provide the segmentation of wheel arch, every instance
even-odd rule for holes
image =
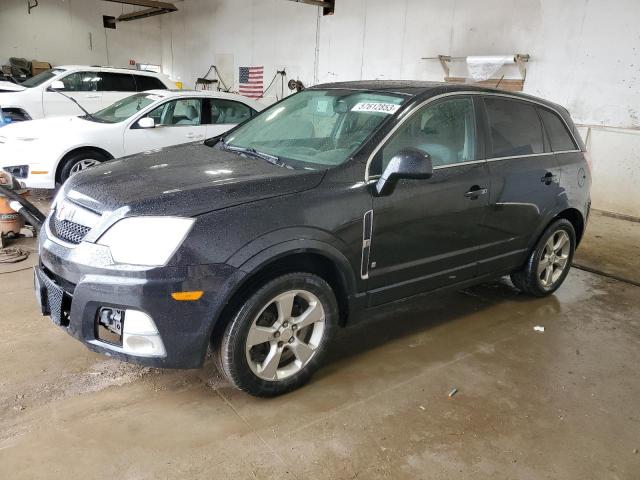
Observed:
[[[556,215],[552,220],[553,221],[557,220],[562,218],[567,220],[573,225],[576,235],[576,247],[578,246],[583,236],[585,228],[585,222],[584,218],[582,214],[578,209],[574,208],[567,208]]]
[[[61,171],[67,160],[72,156],[81,152],[96,152],[102,155],[108,159],[106,160],[110,160],[116,158],[112,155],[106,150],[102,148],[94,146],[78,146],[80,147],[75,147],[65,153],[62,156],[57,163],[55,169],[55,181],[60,183],[60,177]]]
[[[351,299],[355,292],[355,280],[352,269],[347,260],[342,254],[329,245],[320,245],[324,242],[309,242],[303,247],[291,248],[290,243],[300,243],[292,241],[272,247],[251,258],[239,268],[247,274],[230,294],[225,306],[215,322],[211,332],[210,338],[220,335],[246,297],[259,286],[269,280],[288,273],[301,272],[316,274],[325,280],[331,287],[335,293],[339,309],[339,324],[345,327],[351,310]]]
[[[576,247],[578,246],[583,236],[585,228],[585,220],[583,214],[577,209],[573,207],[567,207],[549,216],[547,221],[541,223],[534,235],[531,238],[527,250],[527,259],[548,227],[555,221],[559,219],[564,219],[570,222],[574,228],[576,235]]]

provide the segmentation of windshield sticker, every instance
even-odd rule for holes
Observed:
[[[326,100],[319,100],[317,103],[317,109],[316,109],[318,113],[326,113],[329,105],[329,102]]]
[[[355,112],[378,112],[390,114],[394,114],[400,107],[400,105],[388,103],[368,102],[362,102],[355,105],[351,110]]]

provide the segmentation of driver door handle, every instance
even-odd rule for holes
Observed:
[[[479,197],[487,194],[489,189],[475,185],[470,188],[470,190],[465,193],[464,196],[473,200],[479,198]]]

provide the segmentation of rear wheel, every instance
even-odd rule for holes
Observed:
[[[545,231],[522,269],[512,274],[511,278],[515,286],[520,290],[531,295],[541,297],[548,295],[556,291],[563,282],[568,274],[575,251],[576,241],[575,231],[571,222],[565,219],[559,219],[551,224]]]
[[[300,272],[281,276],[263,285],[243,303],[221,336],[213,340],[214,358],[218,368],[234,386],[255,396],[274,396],[288,392],[303,385],[319,367],[325,355],[337,325],[338,311],[336,298],[330,286],[321,278],[313,274]]]
[[[88,151],[81,151],[71,155],[65,160],[60,172],[58,181],[62,184],[70,177],[82,171],[100,164],[108,159],[105,155],[99,152],[87,150]]]

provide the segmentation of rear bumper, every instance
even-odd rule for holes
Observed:
[[[44,230],[40,240],[40,263],[35,272],[42,280],[39,285],[64,292],[59,323],[60,327],[94,351],[126,361],[152,367],[167,368],[196,368],[202,365],[206,354],[214,324],[225,305],[227,297],[244,275],[241,271],[224,264],[189,266],[172,266],[142,270],[127,270],[90,267],[75,259],[81,249],[68,248],[51,241]],[[103,307],[141,311],[153,319],[166,351],[165,357],[148,357],[127,354],[98,338],[97,329],[98,312]],[[177,301],[172,298],[172,292],[204,290],[203,296],[197,301]],[[46,292],[36,291],[41,301],[45,298],[44,314],[58,320],[54,306],[46,308]]]

